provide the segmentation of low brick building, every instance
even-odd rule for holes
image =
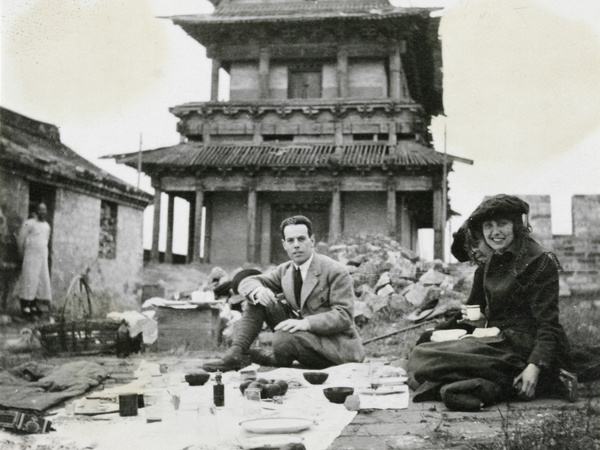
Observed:
[[[143,211],[152,200],[152,196],[125,183],[102,170],[61,143],[59,131],[56,126],[31,119],[4,108],[0,108],[1,132],[0,157],[0,207],[2,243],[2,302],[8,299],[18,273],[14,251],[15,237],[23,221],[27,219],[38,203],[43,202],[48,206],[48,220],[52,228],[50,247],[51,280],[54,302],[60,304],[72,279],[89,267],[93,287],[122,295],[130,295],[143,263]]]

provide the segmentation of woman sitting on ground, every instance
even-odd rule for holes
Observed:
[[[408,367],[418,385],[413,401],[442,400],[449,409],[472,411],[515,396],[528,400],[541,392],[566,392],[558,376],[560,368],[570,370],[569,343],[559,320],[558,295],[559,290],[558,263],[554,255],[546,251],[529,236],[530,228],[526,220],[530,205],[516,197],[499,194],[483,202],[468,219],[468,231],[473,236],[482,235],[486,243],[494,252],[478,271],[468,303],[481,306],[482,319],[475,323],[463,322],[469,325],[498,329],[499,333],[495,336],[439,342],[428,342],[416,346],[410,356]]]
[[[458,262],[465,262],[469,261],[472,265],[477,265],[473,278],[473,288],[468,299],[458,312],[454,314],[447,320],[437,325],[433,330],[424,332],[420,337],[416,344],[417,345],[425,342],[429,342],[434,331],[452,329],[463,329],[470,333],[476,328],[475,324],[467,319],[467,306],[479,306],[482,312],[485,308],[485,303],[481,304],[479,302],[485,298],[478,289],[483,287],[483,275],[485,262],[493,255],[494,251],[485,241],[482,234],[475,232],[471,232],[468,227],[468,220],[464,223],[453,236],[453,241],[451,247],[451,252]]]

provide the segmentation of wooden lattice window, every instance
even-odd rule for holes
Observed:
[[[101,203],[100,220],[99,254],[98,257],[106,259],[116,259],[117,231],[117,204],[103,200]]]

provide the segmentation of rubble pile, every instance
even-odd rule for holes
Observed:
[[[401,246],[397,241],[382,235],[355,237],[329,247],[324,251],[327,246],[320,244],[320,250],[347,266],[354,281],[355,292],[358,300],[355,305],[355,320],[359,326],[374,318],[390,316],[403,316],[415,322],[436,315],[440,315],[450,309],[457,308],[466,301],[472,282],[470,270],[465,272],[445,263],[440,260],[428,261],[422,259],[414,252]]]

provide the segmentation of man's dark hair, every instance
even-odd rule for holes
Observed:
[[[280,227],[280,231],[283,239],[285,239],[284,228],[290,225],[305,225],[307,228],[309,237],[313,236],[312,227],[312,223],[307,217],[299,215],[289,217],[282,221]]]

